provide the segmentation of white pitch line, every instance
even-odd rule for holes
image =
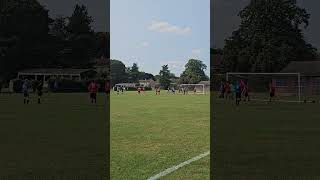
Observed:
[[[173,166],[147,179],[148,180],[156,180],[169,174],[179,169],[180,168],[190,164],[195,161],[199,160],[209,155],[210,153],[210,151],[208,151],[204,153],[190,159],[186,161],[181,163],[178,165]]]

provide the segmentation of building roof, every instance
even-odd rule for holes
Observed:
[[[45,69],[47,68],[42,69],[42,68],[37,69],[39,68],[35,69],[27,69],[19,72],[19,74],[34,74],[51,75],[77,75],[91,71],[95,71],[94,70],[90,69],[75,69],[69,68],[65,69],[51,68]]]
[[[197,84],[199,84],[210,85],[210,81],[202,81]]]
[[[299,73],[304,76],[320,76],[320,61],[292,61],[280,72],[283,73]]]
[[[137,83],[117,83],[119,84],[115,84],[115,86],[120,86],[131,87],[135,87]]]
[[[139,82],[146,82],[144,83],[150,82],[154,82],[154,80],[150,79],[146,79],[148,80],[139,80]]]

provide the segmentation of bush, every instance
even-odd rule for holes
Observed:
[[[153,89],[150,87],[145,87],[145,91],[151,91]]]
[[[54,79],[50,80],[49,81],[49,89],[54,92],[61,92],[59,93],[66,92],[71,92],[69,93],[78,92],[88,92],[88,87],[91,81],[89,80],[84,80],[80,81],[63,79],[62,80],[58,80],[58,88],[56,89],[54,89],[54,85],[55,81]],[[99,87],[98,91],[100,92],[104,92],[105,91],[104,86],[105,88],[105,80],[101,79],[95,81],[97,83]]]
[[[226,75],[224,74],[215,74],[211,80],[211,85],[213,90],[215,91],[219,91],[220,89],[221,80],[222,81],[226,81]]]
[[[23,91],[22,90],[23,81],[19,79],[15,79],[17,80],[13,80],[13,90],[15,93],[19,93]]]

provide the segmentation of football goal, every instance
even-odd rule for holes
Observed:
[[[269,100],[269,87],[271,83],[274,88],[275,86],[275,94],[274,101],[293,102],[300,102],[304,101],[306,96],[303,98],[303,93],[306,88],[302,86],[302,79],[300,73],[251,73],[231,72],[227,72],[226,75],[226,80],[233,84],[240,82],[244,82],[248,86],[250,99],[252,100],[267,101]]]
[[[181,84],[180,87],[179,91],[182,91],[182,94],[184,90],[187,94],[205,94],[205,85],[203,84]]]

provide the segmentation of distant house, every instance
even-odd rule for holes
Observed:
[[[97,73],[101,75],[102,74],[107,74],[109,70],[110,63],[109,59],[105,58],[107,57],[102,56],[99,58],[97,58],[91,61],[90,61],[89,65],[94,68]]]
[[[119,84],[115,84],[115,87],[122,86],[120,87],[132,88],[136,88],[137,87],[137,83],[117,83]]]
[[[146,80],[139,80],[139,84],[144,87],[148,87],[154,89],[156,84],[154,80],[150,79]]]
[[[210,91],[210,81],[202,81],[197,84],[204,84],[204,90],[206,91]]]
[[[97,73],[95,70],[91,69],[66,69],[48,68],[39,68],[35,69],[28,69],[18,72],[18,74],[17,78],[20,79],[25,79],[25,78],[37,80],[41,80],[45,82],[46,82],[50,79],[54,79],[56,78],[60,79],[79,80],[90,79],[95,77]]]
[[[301,83],[300,81],[302,96],[303,94],[312,95],[319,95],[320,93],[320,61],[293,61],[288,64],[281,72],[282,73],[300,73],[301,79]],[[277,91],[284,92],[289,92],[296,93],[298,88],[298,77],[296,76],[291,76],[287,77],[283,76],[279,76],[281,77],[274,78],[277,87]]]

